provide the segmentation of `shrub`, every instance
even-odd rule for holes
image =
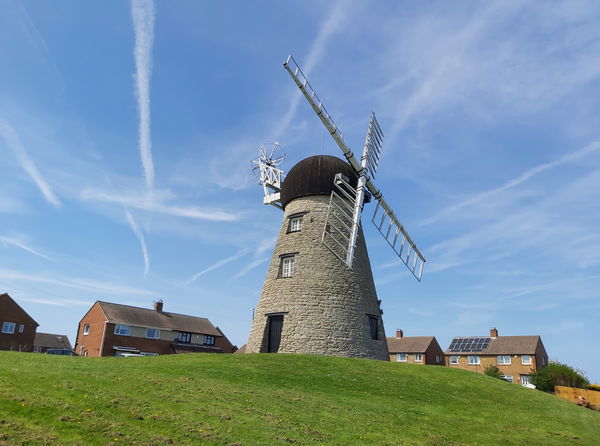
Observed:
[[[585,388],[589,385],[589,382],[582,372],[572,367],[557,361],[551,361],[548,365],[531,374],[531,382],[535,385],[537,389],[544,391],[553,392],[556,385],[572,387]]]
[[[489,365],[484,369],[484,373],[489,376],[492,377],[499,379],[502,379],[501,375],[502,375],[501,371],[500,370],[497,366],[493,365]]]
[[[592,384],[588,385],[588,387],[589,390],[600,391],[600,385],[596,384]]]

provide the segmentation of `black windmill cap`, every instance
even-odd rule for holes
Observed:
[[[341,173],[346,176],[351,186],[356,188],[358,180],[357,174],[350,164],[337,157],[326,155],[316,155],[305,159],[297,163],[287,174],[281,188],[280,197],[281,202],[284,207],[291,201],[297,198],[305,197],[315,195],[330,195],[334,185],[334,178],[337,173]],[[367,202],[368,193],[365,200]]]

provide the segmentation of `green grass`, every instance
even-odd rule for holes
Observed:
[[[600,436],[600,414],[543,393],[474,373],[441,367],[409,365],[364,360],[296,355],[220,355],[196,354],[138,358],[91,358],[0,352],[0,445],[29,444],[116,444],[209,444],[242,445],[270,444],[409,445],[598,445]]]

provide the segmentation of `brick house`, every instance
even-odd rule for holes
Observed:
[[[446,365],[476,372],[483,374],[487,366],[497,366],[501,372],[504,379],[509,382],[517,383],[530,387],[529,375],[534,371],[548,364],[548,357],[540,336],[535,335],[529,336],[499,336],[497,328],[492,328],[489,337],[458,337],[454,338],[446,352]]]
[[[28,352],[33,351],[34,339],[39,324],[6,293],[0,295],[0,350],[8,350]]]
[[[432,336],[404,337],[402,330],[398,329],[395,337],[388,337],[387,341],[390,357],[390,361],[396,362],[444,366],[444,354],[436,338]]]
[[[44,333],[37,332],[35,335],[33,351],[39,353],[45,353],[49,349],[56,349],[73,350],[72,346],[67,336],[63,335]]]
[[[154,302],[154,310],[100,301],[95,302],[81,320],[78,329],[75,348],[75,353],[84,356],[121,356],[129,354],[154,355],[203,352],[224,353],[233,353],[236,349],[218,327],[214,326],[208,319],[163,311],[163,301]]]

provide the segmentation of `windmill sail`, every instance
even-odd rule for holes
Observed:
[[[423,274],[425,258],[410,237],[404,227],[397,218],[380,191],[375,185],[367,172],[374,176],[378,164],[383,134],[373,114],[370,123],[364,150],[360,163],[345,142],[342,134],[297,63],[291,53],[283,65],[342,151],[344,155],[359,177],[359,184],[356,190],[357,194],[361,192],[361,180],[368,190],[378,202],[372,221],[392,248],[419,282]],[[356,197],[352,223],[345,262],[350,267],[352,263],[352,251],[354,247],[352,235],[358,233],[358,227],[363,200]],[[383,212],[379,225],[375,220],[380,207]],[[324,233],[324,241],[326,237]]]

